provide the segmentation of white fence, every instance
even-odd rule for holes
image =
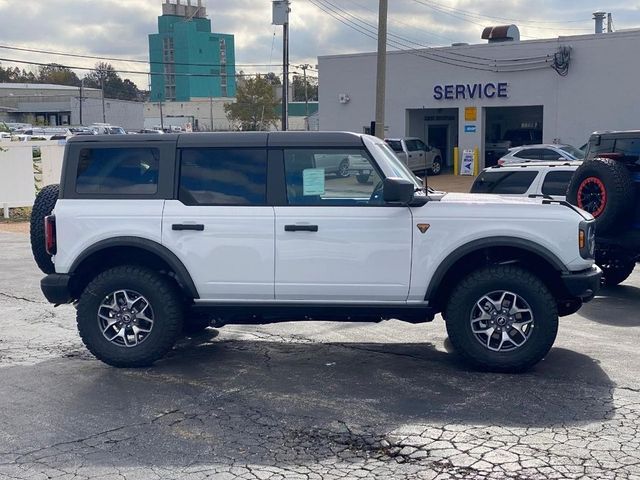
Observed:
[[[5,218],[9,216],[8,208],[32,206],[36,192],[36,183],[39,187],[51,184],[59,183],[64,152],[64,142],[54,141],[40,141],[36,142],[0,142],[0,206],[3,210]],[[34,164],[33,153],[33,148],[40,148],[41,160],[38,165]],[[36,168],[40,168],[42,172],[38,172]]]

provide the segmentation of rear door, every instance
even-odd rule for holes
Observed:
[[[408,166],[412,171],[423,170],[425,169],[425,154],[424,143],[420,142],[421,141],[414,139],[406,140],[406,144],[408,153]]]
[[[179,144],[176,199],[166,201],[163,219],[163,243],[173,251],[188,269],[202,300],[272,300],[274,296],[274,208],[267,205],[267,164],[266,135],[250,136],[242,138],[242,146],[238,147],[238,137],[232,142],[204,142],[193,136]]]
[[[338,178],[329,175],[316,165],[315,157],[328,153],[321,148],[283,148],[281,155],[283,190],[282,205],[275,207],[276,264],[275,273],[275,292],[277,300],[290,301],[302,300],[320,302],[405,302],[408,295],[410,280],[412,237],[411,222],[412,216],[409,207],[385,205],[382,199],[381,181],[382,175],[364,148],[343,148],[342,153],[352,157],[356,156],[369,163],[372,173],[367,182],[361,183],[356,177]]]

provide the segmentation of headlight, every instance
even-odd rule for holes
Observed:
[[[580,253],[581,257],[587,259],[593,259],[595,252],[595,224],[592,220],[591,222],[581,222],[579,229],[578,236],[578,241]]]

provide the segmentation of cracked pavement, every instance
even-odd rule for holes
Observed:
[[[73,306],[52,308],[39,292],[40,273],[31,259],[27,235],[0,233],[0,308],[3,313],[0,337],[0,479],[354,479],[640,479],[640,313],[640,273],[636,272],[624,286],[607,290],[577,314],[562,319],[558,340],[550,355],[529,373],[514,376],[472,372],[449,351],[442,320],[415,326],[392,320],[377,324],[301,322],[263,326],[227,326],[181,340],[168,357],[149,369],[114,369],[97,361],[82,347],[75,326]]]

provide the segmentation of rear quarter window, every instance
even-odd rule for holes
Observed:
[[[76,194],[134,195],[152,195],[158,192],[158,177],[160,158],[159,148],[131,148],[84,148],[80,150],[76,181]]]
[[[475,181],[471,189],[471,193],[515,194],[522,194],[526,193],[532,183],[537,176],[539,172],[530,170],[528,171],[500,171],[482,172]]]
[[[566,196],[568,185],[573,175],[574,171],[554,171],[548,173],[545,178],[542,187],[542,194],[560,196]]]

